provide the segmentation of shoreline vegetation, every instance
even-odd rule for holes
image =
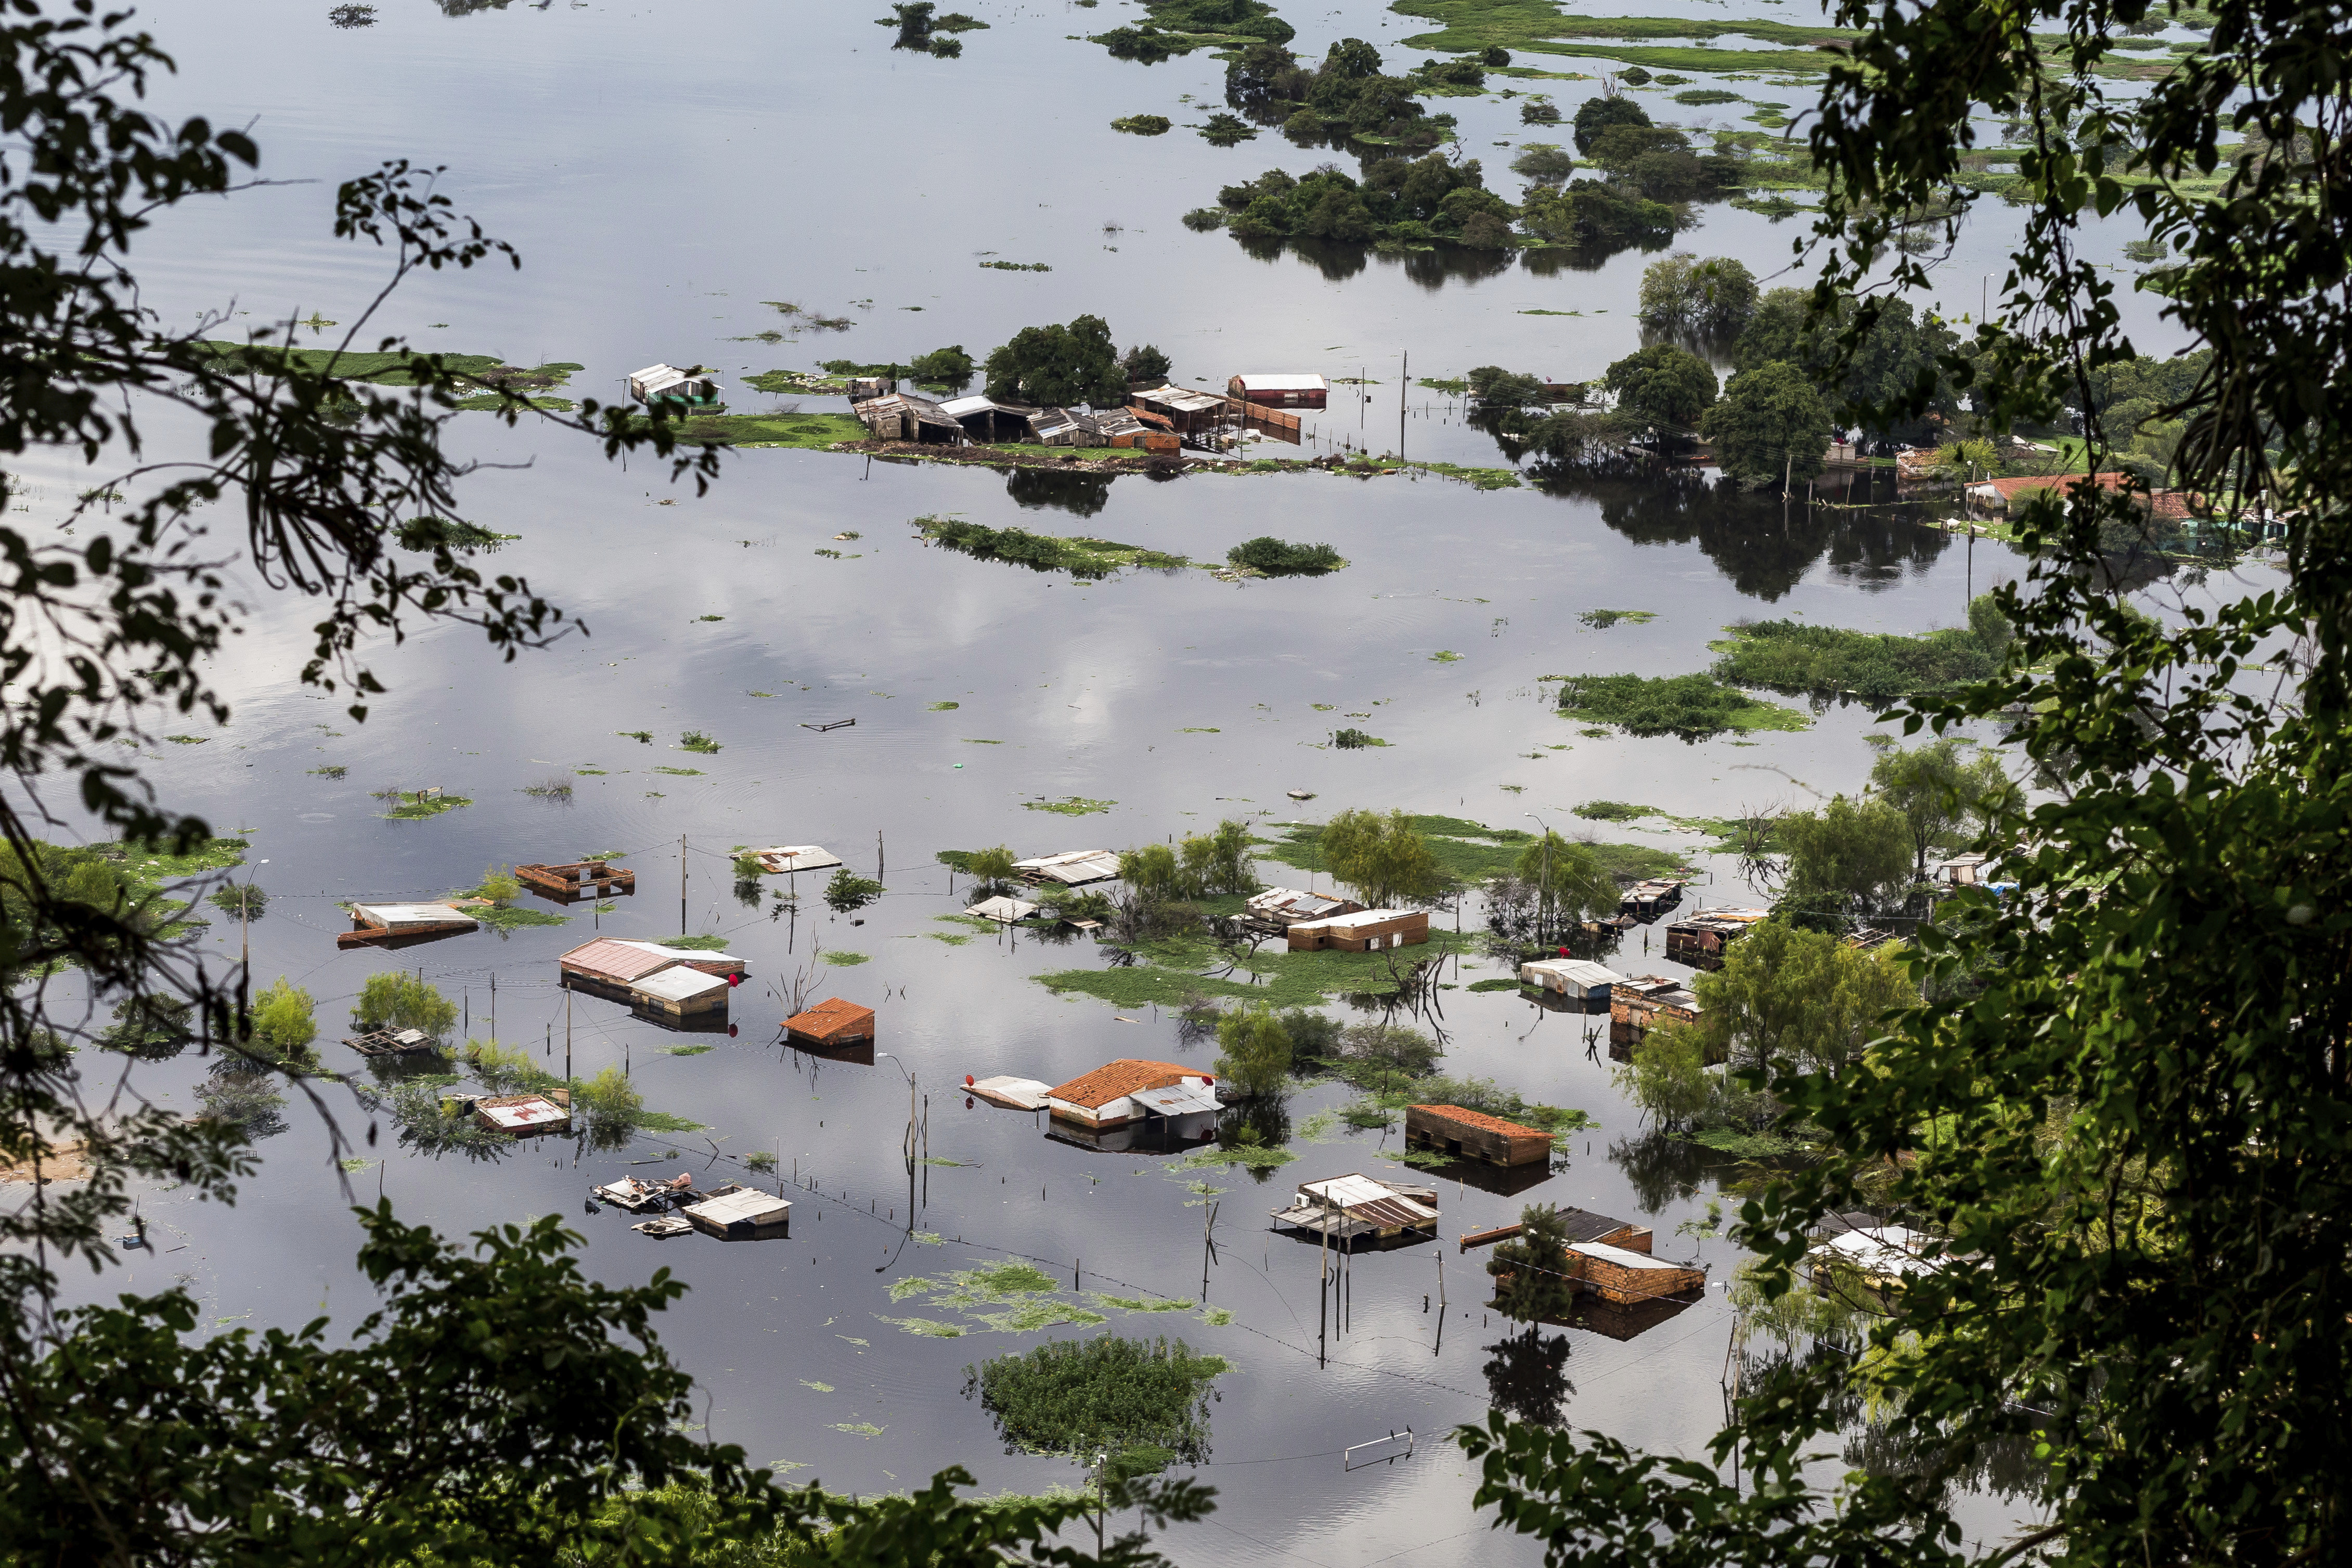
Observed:
[[[528,368],[510,365],[499,356],[438,353],[415,350],[394,352],[359,352],[206,340],[200,345],[215,352],[207,368],[227,373],[246,371],[267,375],[273,363],[287,363],[310,373],[332,372],[337,380],[386,386],[415,386],[418,380],[412,368],[415,361],[436,359],[444,370],[484,390],[480,394],[457,401],[460,411],[494,411],[508,405],[509,393],[545,412],[570,413],[577,405],[570,399],[529,395],[562,387],[584,365],[561,361]]]

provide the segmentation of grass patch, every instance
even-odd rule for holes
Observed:
[[[1710,645],[1721,653],[1711,673],[1716,679],[1792,694],[1852,695],[1876,706],[1906,698],[1938,698],[1989,677],[1998,666],[1994,654],[1971,630],[1948,628],[1915,635],[1865,632],[1782,620],[1732,626],[1727,639]]]
[[[1694,89],[1674,94],[1674,102],[1688,106],[1706,106],[1742,101],[1738,94],[1727,89]]]
[[[954,701],[940,701],[929,705],[927,711],[934,712],[944,711],[951,711],[960,708],[960,704]]]
[[[978,265],[983,268],[1007,271],[1045,273],[1053,270],[1050,265],[1042,263],[1032,263],[1026,264],[996,259],[982,261]]]
[[[1254,1172],[1271,1171],[1294,1161],[1297,1156],[1286,1149],[1276,1146],[1241,1145],[1227,1146],[1212,1145],[1193,1152],[1169,1167],[1172,1172],[1243,1167]]]
[[[1595,609],[1580,613],[1579,619],[1583,624],[1598,629],[1607,629],[1622,622],[1638,624],[1645,624],[1657,619],[1656,612],[1607,609]]]
[[[1745,1133],[1727,1127],[1703,1129],[1689,1134],[1683,1141],[1698,1145],[1726,1155],[1743,1159],[1764,1159],[1797,1153],[1807,1147],[1802,1143],[1769,1132]]]
[[[1448,395],[1458,397],[1466,394],[1469,389],[1468,380],[1462,378],[1417,378],[1416,385]]]
[[[1627,821],[1658,814],[1654,809],[1625,802],[1610,800],[1593,800],[1584,802],[1573,808],[1574,815],[1588,820],[1608,821]]]
[[[1172,123],[1167,117],[1149,114],[1139,114],[1113,120],[1110,124],[1113,131],[1149,137],[1164,134],[1171,129]]]
[[[708,1044],[687,1044],[661,1048],[663,1053],[677,1057],[689,1057],[710,1052],[716,1048]]]
[[[1069,816],[1078,816],[1106,812],[1117,804],[1116,800],[1098,800],[1072,796],[1057,801],[1042,800],[1024,802],[1025,809],[1046,811]]]
[[[701,732],[693,729],[683,733],[679,743],[680,748],[695,753],[707,755],[718,753],[722,748],[720,743]]]
[[[1464,656],[1451,650],[1441,650],[1430,655],[1431,662],[1447,663],[1461,662]]]
[[[1727,731],[1802,730],[1811,725],[1806,715],[1751,697],[1717,675],[1696,674],[1667,677],[1646,677],[1626,674],[1543,677],[1562,682],[1557,710],[1564,716],[1618,727],[1639,737],[1671,734],[1691,743]]]
[[[379,796],[395,802],[384,815],[386,820],[396,821],[422,820],[436,816],[451,810],[469,806],[473,803],[469,798],[445,794],[427,796],[421,792],[409,793],[393,789]]]
[[[322,777],[331,779],[341,779],[347,776],[348,767],[343,765],[322,765],[309,770],[311,775]]]
[[[912,521],[924,538],[978,559],[1024,565],[1041,572],[1062,571],[1080,579],[1099,579],[1126,567],[1176,570],[1196,564],[1183,557],[1085,536],[1067,538],[1037,534],[1017,528],[992,528],[950,517],[926,516]]]
[[[1474,884],[1511,870],[1526,844],[1534,841],[1535,834],[1516,828],[1496,829],[1460,818],[1423,815],[1412,819],[1443,872],[1457,884]],[[1596,842],[1585,845],[1611,874],[1638,879],[1665,875],[1682,866],[1682,858],[1669,852],[1640,844]],[[1290,824],[1283,840],[1260,841],[1260,858],[1313,872],[1330,873],[1319,847],[1320,824]],[[1456,940],[1454,934],[1432,929],[1432,946],[1441,946]],[[1323,954],[1299,954],[1297,957],[1318,957]]]
[[[1360,729],[1350,727],[1334,732],[1330,745],[1339,749],[1354,749],[1388,747],[1390,743],[1382,737],[1379,737]]]
[[[568,917],[535,908],[514,906],[476,907],[469,912],[485,925],[496,930],[504,931],[530,926],[558,925],[568,923]]]
[[[897,1318],[880,1316],[878,1321],[898,1328],[903,1332],[926,1337],[950,1338],[961,1336],[966,1331],[960,1325],[937,1320],[916,1317]]]
[[[1271,536],[1261,536],[1232,548],[1227,553],[1228,563],[1266,576],[1295,575],[1318,575],[1347,567],[1348,563],[1329,544],[1294,544]]]
[[[839,413],[793,413],[784,414],[698,414],[670,423],[677,440],[690,444],[735,446],[749,449],[769,448],[828,449],[844,443],[866,439],[869,434],[865,425],[853,415]]]
[[[1468,483],[1480,491],[1520,487],[1522,483],[1519,474],[1512,468],[1467,466],[1448,463],[1413,462],[1409,466],[1444,477]]]
[[[354,352],[206,340],[198,344],[216,355],[205,368],[223,373],[267,373],[287,364],[307,373],[331,376],[333,380],[391,386],[414,385],[431,379],[435,370],[479,387],[521,393],[562,387],[583,365],[571,362],[552,362],[527,369],[509,365],[499,356],[410,352]],[[497,407],[494,398],[462,402],[459,407]]]
[[[869,955],[845,950],[825,950],[819,953],[818,956],[823,963],[837,967],[853,967],[869,962]]]
[[[655,938],[660,945],[678,949],[695,951],[724,951],[728,946],[727,939],[712,933]]]
[[[647,770],[653,773],[677,777],[697,777],[705,776],[703,770],[693,768],[685,768],[665,766],[656,766]]]
[[[1490,977],[1469,983],[1465,988],[1471,992],[1479,993],[1510,990],[1515,991],[1520,988],[1520,982],[1515,978]]]

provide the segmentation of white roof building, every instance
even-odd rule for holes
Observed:
[[[1070,852],[1013,862],[1015,872],[1033,881],[1052,881],[1070,885],[1116,878],[1120,874],[1118,853],[1107,850]]]

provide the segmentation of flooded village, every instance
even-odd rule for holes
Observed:
[[[1778,294],[1811,286],[1790,252],[1820,181],[1784,130],[1816,73],[1684,5],[1606,56],[1471,38],[1472,20],[1357,1],[1316,19],[1249,0],[856,14],[384,0],[289,22],[242,4],[145,18],[181,58],[172,111],[250,119],[285,180],[159,232],[141,279],[160,312],[207,317],[213,364],[372,349],[387,335],[459,363],[473,395],[436,411],[463,483],[370,497],[384,517],[423,507],[397,558],[468,570],[467,606],[537,606],[527,637],[400,611],[341,648],[261,560],[220,569],[255,608],[204,660],[228,702],[120,747],[209,837],[173,852],[129,843],[62,796],[43,842],[168,927],[234,1006],[155,1013],[61,965],[89,1042],[136,1061],[143,1103],[258,1151],[229,1204],[195,1181],[139,1180],[107,1268],[58,1287],[71,1306],[176,1288],[217,1328],[349,1330],[379,1305],[352,1214],[379,1205],[451,1240],[556,1217],[583,1279],[616,1291],[683,1283],[653,1326],[692,1385],[692,1429],[787,1484],[875,1498],[961,1465],[983,1496],[1100,1499],[1137,1476],[1213,1486],[1216,1511],[1152,1531],[1181,1564],[1536,1564],[1543,1543],[1495,1529],[1453,1430],[1494,1414],[1697,1458],[1746,1382],[1856,1346],[1854,1319],[1767,1303],[1727,1216],[1822,1146],[1768,1081],[1857,1061],[1886,1011],[1919,996],[1905,958],[1922,926],[2013,885],[1975,835],[2021,789],[1986,723],[1907,735],[1881,714],[1990,675],[2015,634],[1990,593],[2023,575],[2022,506],[2080,475],[2079,410],[1994,435],[1951,386],[1916,421],[1864,430],[1781,386],[1810,351]],[[442,270],[333,236],[336,180],[404,155],[522,261]],[[1824,1297],[1894,1301],[1945,1242],[1888,1206],[1816,1227],[1798,1270]],[[2272,572],[2275,516],[2224,567],[2210,498],[2155,485],[2131,580],[2196,599],[2215,571]],[[1962,234],[1901,351],[1960,329],[2004,244],[1994,208]],[[16,496],[66,539],[89,522],[90,473],[55,452],[26,461]],[[1986,1540],[2028,1511],[2015,1477],[1953,1501]],[[7,1172],[6,1197],[65,1191],[64,1165]],[[990,148],[974,131],[1025,103],[1040,123]],[[407,395],[398,365],[349,377],[357,395]],[[1075,1408],[1077,1387],[1122,1388],[1118,1419]],[[336,82],[382,99],[361,134]]]

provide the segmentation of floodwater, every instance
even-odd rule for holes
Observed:
[[[1543,674],[1703,669],[1726,623],[1769,614],[1906,632],[1949,623],[2014,558],[1883,507],[1790,505],[1657,481],[1480,492],[1445,478],[1210,476],[1107,483],[786,451],[735,453],[707,497],[551,432],[471,418],[453,439],[487,464],[467,490],[470,516],[516,539],[494,558],[578,616],[585,630],[503,665],[461,629],[432,628],[372,655],[390,691],[362,726],[289,679],[309,646],[303,610],[249,587],[257,618],[218,666],[236,719],[154,759],[168,800],[250,838],[269,910],[249,931],[257,984],[284,974],[318,997],[327,1054],[366,975],[403,966],[428,978],[509,1043],[631,1071],[648,1103],[709,1127],[602,1154],[545,1141],[494,1163],[420,1156],[384,1136],[348,1176],[299,1100],[234,1209],[143,1193],[158,1249],[73,1292],[188,1285],[222,1325],[356,1320],[369,1308],[348,1204],[377,1194],[451,1235],[552,1212],[570,1218],[597,1278],[637,1281],[666,1267],[693,1287],[661,1333],[707,1391],[709,1434],[845,1490],[908,1486],[961,1463],[991,1491],[1078,1481],[1067,1461],[1003,1454],[962,1369],[1040,1339],[892,1296],[893,1281],[1028,1258],[1120,1333],[1175,1335],[1230,1360],[1212,1421],[1218,1513],[1165,1543],[1185,1563],[1534,1562],[1468,1505],[1476,1478],[1443,1434],[1486,1412],[1504,1322],[1483,1311],[1481,1256],[1431,1244],[1355,1259],[1345,1332],[1318,1335],[1318,1253],[1265,1229],[1297,1181],[1357,1171],[1395,1176],[1396,1136],[1329,1127],[1266,1181],[1052,1142],[1034,1117],[966,1103],[966,1074],[1062,1080],[1121,1055],[1211,1062],[1167,1015],[1048,992],[1034,976],[1106,961],[1092,945],[966,933],[940,849],[1126,847],[1238,817],[1266,823],[1360,804],[1573,831],[1577,803],[1603,797],[1704,816],[1854,789],[1868,770],[1870,716],[1832,707],[1806,730],[1702,743],[1587,736],[1546,705]],[[1093,311],[1207,382],[1252,367],[1387,379],[1319,423],[1388,446],[1399,352],[1430,376],[1486,363],[1580,378],[1632,350],[1639,253],[1579,274],[1433,277],[1377,256],[1349,277],[1178,225],[1223,182],[1315,162],[1269,133],[1236,150],[1113,135],[1112,116],[1222,108],[1215,61],[1124,65],[1064,36],[1126,20],[1112,8],[985,6],[959,61],[908,57],[856,7],[521,5],[450,16],[423,0],[391,0],[362,31],[251,5],[159,5],[147,18],[184,67],[159,103],[253,126],[278,185],[171,215],[140,271],[167,319],[232,307],[236,329],[315,310],[350,324],[383,278],[383,257],[330,237],[333,183],[394,154],[449,167],[442,189],[523,253],[525,267],[414,278],[371,325],[447,350],[582,362],[592,396],[655,360],[753,370],[994,345],[1021,326]],[[1653,1225],[1659,1250],[1712,1269],[1706,1298],[1633,1339],[1566,1332],[1564,1418],[1643,1447],[1693,1454],[1721,1421],[1730,1244],[1680,1235],[1727,1173],[1695,1148],[1648,1139],[1578,1019],[1466,986],[1495,969],[1462,958],[1436,994],[1449,1072],[1490,1077],[1600,1123],[1543,1185],[1516,1197],[1445,1184],[1447,1238],[1555,1201]],[[625,850],[639,888],[609,915],[380,953],[335,949],[342,901],[442,895],[500,864]],[[908,519],[943,513],[1213,559],[1255,533],[1333,543],[1353,564],[1321,580],[1223,583],[1198,570],[1077,581],[925,548]],[[554,985],[556,955],[596,931],[646,936],[719,934],[750,967],[727,1035],[678,1035]],[[751,1151],[773,1151],[795,1206],[789,1241],[649,1240],[583,1202],[589,1183],[690,1168],[707,1185]],[[856,917],[748,908],[732,893],[731,847],[821,842],[889,888]],[[794,986],[877,1007],[883,1061],[821,1061],[780,1045],[777,1025]],[[1790,230],[1717,206],[1685,244],[1779,266]],[[1413,455],[1500,460],[1433,394],[1402,437]],[[1301,25],[1300,50],[1420,29],[1360,4]],[[385,821],[372,790],[438,786],[474,802],[429,821]],[[737,340],[785,321],[766,299],[852,318],[848,331],[773,345]],[[1508,105],[1451,99],[1472,146],[1518,136]],[[1340,1450],[1411,1427],[1412,1457],[1345,1471]],[[192,1106],[202,1062],[142,1070],[151,1093]],[[900,1154],[911,1079],[932,1160],[910,1185]],[[1703,903],[1748,902],[1727,863],[1704,860]],[[1330,1085],[1293,1096],[1294,1127],[1353,1096]],[[1694,835],[1611,826],[1601,836],[1688,849]],[[1323,745],[1342,722],[1391,743],[1348,753]],[[1615,967],[1677,974],[1636,936]],[[30,476],[51,500],[88,483],[62,467]],[[335,1121],[356,1136],[369,1115],[330,1085]],[[1656,612],[1597,631],[1578,619],[1597,607]],[[1108,806],[1077,818],[1031,809],[1075,796]],[[551,777],[575,786],[569,805],[521,792]],[[216,922],[206,950],[233,962],[240,934]],[[1052,273],[985,271],[988,252]],[[946,1339],[886,1319],[956,1322]],[[1102,1297],[1199,1304],[1135,1312]]]

